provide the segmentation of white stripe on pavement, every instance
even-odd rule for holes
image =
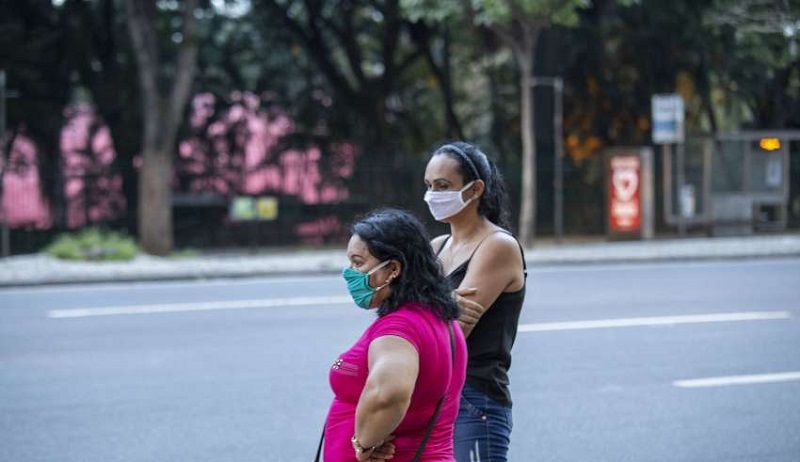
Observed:
[[[800,372],[785,372],[783,373],[777,373],[753,375],[728,376],[707,378],[675,381],[673,385],[678,387],[687,388],[718,387],[722,386],[739,385],[796,381],[800,381]]]
[[[272,284],[327,282],[334,282],[341,281],[341,274],[335,275],[309,276],[288,276],[284,275],[266,276],[251,276],[211,279],[199,278],[195,279],[158,281],[154,280],[144,280],[125,282],[88,282],[84,283],[74,282],[69,285],[39,285],[7,288],[0,286],[0,296],[9,295],[23,295],[41,293],[50,293],[54,292],[65,293],[82,292],[148,290],[166,290],[185,287],[198,288],[221,286],[246,285],[256,285],[263,287]]]
[[[119,306],[75,309],[52,310],[47,313],[49,318],[73,318],[99,316],[143,314],[223,310],[298,306],[344,304],[353,303],[349,296],[326,296],[324,297],[298,297],[278,299],[235,300],[211,302],[183,303]]]
[[[698,323],[765,320],[782,319],[787,319],[791,317],[790,313],[786,311],[766,311],[762,312],[744,312],[697,315],[654,317],[647,317],[616,319],[558,322],[527,324],[521,324],[517,332],[537,332],[609,328],[655,326]]]
[[[527,273],[571,273],[594,272],[632,271],[659,269],[659,270],[680,268],[691,269],[702,269],[728,267],[735,266],[739,268],[746,266],[788,266],[797,267],[800,260],[793,258],[777,257],[773,258],[755,259],[751,260],[743,259],[697,260],[683,260],[679,259],[655,261],[630,261],[608,262],[600,260],[592,263],[578,264],[568,262],[564,263],[538,263],[534,261],[528,260],[529,268]]]

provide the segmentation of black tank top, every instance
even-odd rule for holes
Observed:
[[[466,382],[500,404],[510,407],[512,402],[509,390],[508,371],[511,365],[511,350],[515,340],[522,306],[524,301],[526,284],[520,290],[513,292],[502,292],[492,305],[486,310],[466,340],[468,349],[468,361]],[[451,289],[457,289],[466,275],[469,263],[482,242],[482,240],[467,260],[447,275]],[[520,246],[525,277],[527,279],[527,268],[522,247]],[[449,235],[437,252],[437,257],[450,238]]]

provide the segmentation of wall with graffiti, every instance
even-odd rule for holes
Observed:
[[[188,131],[179,142],[174,164],[174,193],[184,208],[204,202],[193,198],[213,198],[220,209],[219,220],[214,226],[236,228],[237,224],[227,215],[227,205],[238,196],[271,196],[281,203],[281,209],[291,214],[277,217],[282,223],[260,224],[262,230],[279,227],[281,233],[292,235],[283,241],[318,244],[343,232],[342,218],[327,212],[350,197],[346,181],[352,176],[357,149],[352,143],[333,143],[324,146],[293,141],[296,125],[285,111],[265,103],[257,94],[236,91],[224,98],[206,93],[194,96],[189,112]],[[58,167],[44,171],[35,142],[27,136],[24,127],[16,131],[4,170],[1,220],[13,230],[48,230],[56,228],[74,229],[90,225],[110,226],[131,214],[123,190],[123,183],[128,180],[115,169],[116,152],[111,134],[90,105],[80,104],[65,109],[65,124],[61,133]],[[133,158],[134,167],[140,165],[140,159]],[[232,242],[206,242],[224,245]],[[321,213],[303,213],[317,209]]]

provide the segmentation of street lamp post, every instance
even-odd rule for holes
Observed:
[[[554,142],[555,146],[554,153],[554,229],[555,239],[557,243],[561,243],[563,235],[563,121],[563,79],[560,77],[532,77],[530,81],[531,86],[541,85],[552,86],[554,93]]]

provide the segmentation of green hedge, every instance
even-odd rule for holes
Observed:
[[[138,254],[139,250],[134,240],[122,233],[106,231],[94,228],[89,228],[79,232],[63,234],[47,247],[44,251],[57,258],[71,260],[106,261],[117,261],[133,259]]]

